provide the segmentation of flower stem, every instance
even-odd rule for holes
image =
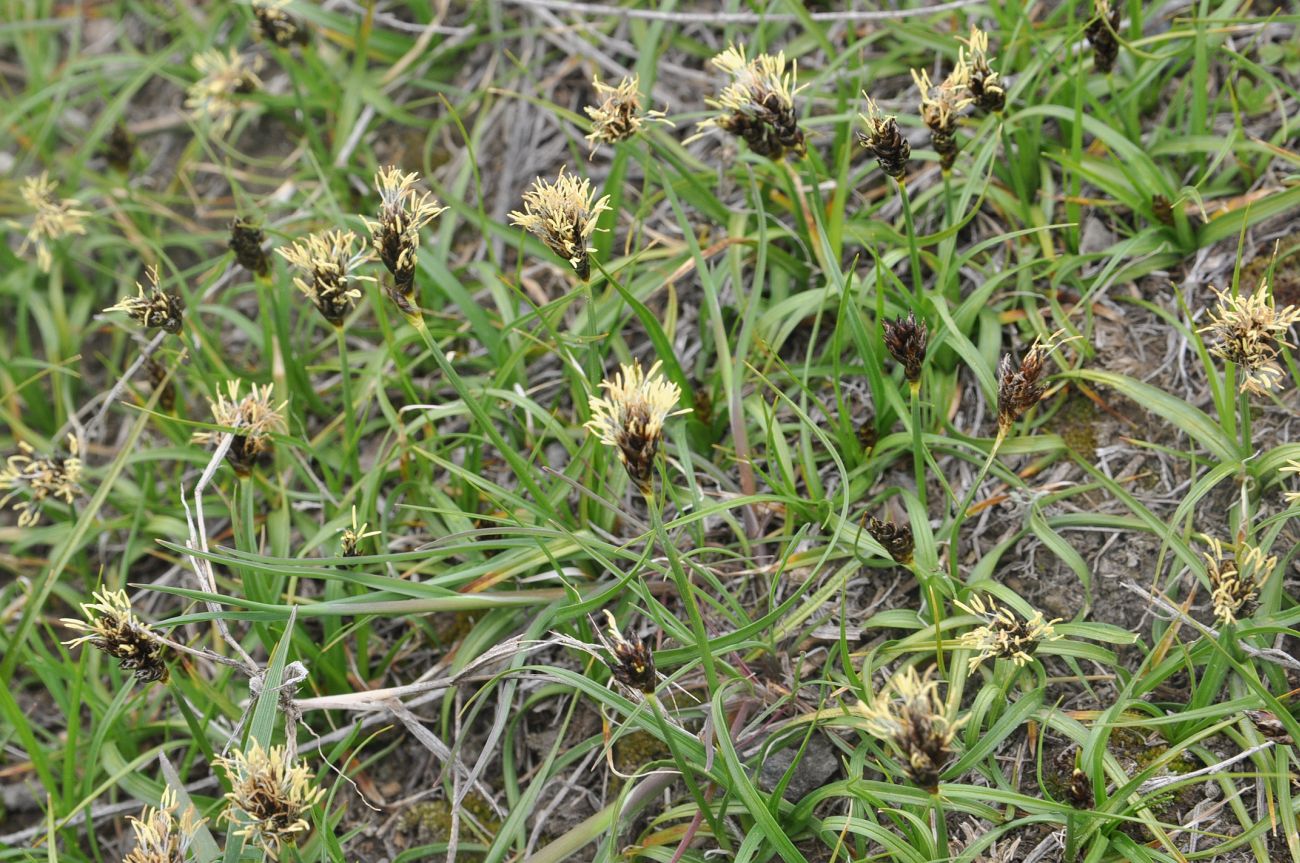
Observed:
[[[912,308],[919,311],[923,295],[922,275],[920,259],[910,198],[907,187],[905,183],[895,181],[898,187],[902,203],[904,222],[906,231],[913,285],[913,297]]]
[[[926,476],[925,463],[922,438],[922,428],[920,420],[919,382],[910,384],[911,431],[914,474],[918,499],[923,509],[928,511],[927,501]]]
[[[649,692],[645,698],[650,704],[665,741],[684,781],[701,814],[707,819],[714,836],[725,850],[729,850],[729,838],[710,807],[708,798],[695,778],[695,771],[691,764],[680,751],[676,743],[663,706],[657,695]]]
[[[987,475],[1006,436],[1006,431],[1000,428],[987,458],[954,514],[949,536],[949,572],[954,584],[959,583],[958,565],[959,553],[959,536],[966,512],[979,488]]]
[[[938,853],[937,860],[951,860],[949,841],[943,804],[940,795],[937,790],[930,796],[933,809],[933,825],[935,836],[936,849]]]
[[[338,325],[335,329],[337,339],[341,373],[344,408],[345,431],[344,452],[348,461],[351,481],[355,481],[360,477],[359,460],[357,453],[356,418],[352,394],[347,345],[344,328]]]
[[[675,545],[671,543],[662,519],[659,502],[652,490],[645,498],[657,539],[669,561],[671,575],[687,612],[696,646],[703,668],[710,697],[718,688],[717,674],[709,644],[707,632],[690,580],[681,564]]]

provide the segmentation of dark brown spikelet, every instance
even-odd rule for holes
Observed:
[[[1046,384],[1043,380],[1044,362],[1051,348],[1050,340],[1047,345],[1036,340],[1024,357],[1019,368],[1015,368],[1010,355],[1003,355],[999,365],[998,402],[998,415],[999,433],[1005,435],[1019,418],[1030,408],[1037,404],[1045,392]]]
[[[868,452],[874,448],[878,441],[878,435],[874,423],[874,417],[869,416],[860,422],[855,429],[855,434],[857,439],[863,450]]]
[[[308,45],[308,31],[301,22],[283,10],[285,3],[274,0],[254,0],[253,11],[257,25],[255,34],[258,39],[270,42],[284,49],[295,44],[302,46]]]
[[[639,637],[630,631],[625,636],[619,632],[612,614],[606,611],[610,641],[609,648],[613,658],[611,669],[614,679],[627,688],[647,694],[655,693],[657,678],[652,653]]]
[[[136,145],[135,137],[131,134],[124,124],[120,122],[114,125],[104,144],[104,155],[110,167],[124,174],[129,172]]]
[[[705,103],[720,110],[720,114],[699,124],[701,128],[714,126],[742,138],[756,154],[778,161],[791,154],[802,158],[807,152],[805,135],[799,126],[793,99],[796,92],[793,66],[788,73],[783,51],[775,55],[760,54],[752,59],[746,57],[744,46],[733,45],[712,59],[712,64],[731,76],[731,82],[716,99],[708,98]]]
[[[1094,0],[1094,16],[1085,29],[1085,35],[1093,48],[1095,68],[1101,73],[1111,73],[1118,56],[1119,44],[1116,35],[1120,22],[1121,11],[1118,7],[1112,8],[1109,0]]]
[[[154,636],[148,625],[137,619],[125,592],[103,590],[92,594],[96,602],[81,605],[87,620],[63,619],[63,623],[71,629],[85,634],[64,643],[70,646],[86,643],[118,660],[121,667],[132,672],[136,679],[148,682],[165,682],[170,674],[165,662],[171,650]]]
[[[918,321],[910,310],[906,318],[900,317],[891,322],[886,320],[884,324],[884,343],[892,358],[904,368],[905,376],[910,384],[915,385],[919,383],[928,340],[928,330],[924,321]]]
[[[230,228],[231,234],[228,245],[235,255],[237,262],[248,271],[260,277],[266,278],[270,272],[270,260],[263,248],[265,234],[257,224],[247,219],[237,218],[231,222]]]
[[[123,311],[145,328],[159,328],[170,334],[178,334],[183,326],[184,302],[177,292],[163,291],[159,286],[157,269],[150,266],[147,271],[150,287],[148,291],[137,281],[137,295],[122,298],[117,305],[109,307],[104,311]]]
[[[1091,809],[1094,804],[1093,786],[1087,774],[1080,769],[1075,768],[1072,773],[1070,781],[1066,791],[1068,802],[1077,809]]]
[[[969,89],[975,105],[979,109],[986,112],[995,113],[1001,112],[1005,106],[1005,91],[997,81],[997,75],[985,67],[972,67],[969,84]]]
[[[881,115],[873,100],[867,98],[867,114],[860,115],[866,126],[866,131],[857,133],[859,144],[871,155],[875,157],[882,171],[900,183],[904,181],[911,150],[910,143],[904,138],[894,117]]]
[[[912,562],[914,549],[914,536],[910,525],[882,521],[870,516],[867,528],[868,532],[886,551],[896,563],[906,566]]]
[[[1172,204],[1166,196],[1159,194],[1154,194],[1151,199],[1152,213],[1156,220],[1165,225],[1172,227],[1174,224],[1174,217]]]

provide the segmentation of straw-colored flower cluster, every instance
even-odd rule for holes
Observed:
[[[519,225],[535,235],[555,253],[569,261],[581,279],[586,279],[590,276],[589,254],[595,250],[588,245],[600,215],[609,208],[609,195],[596,199],[590,180],[567,173],[562,168],[554,184],[539,177],[523,196],[524,210],[510,213],[512,224]]]
[[[662,441],[665,420],[672,416],[689,413],[690,409],[674,410],[681,396],[680,387],[658,375],[661,362],[657,361],[644,374],[639,361],[634,360],[632,364],[623,364],[613,378],[602,381],[601,386],[607,391],[604,397],[592,395],[588,398],[592,417],[584,426],[604,444],[616,448],[621,462],[642,493],[650,495],[655,461]]]
[[[421,229],[446,209],[440,206],[430,193],[417,191],[418,174],[404,172],[395,167],[386,167],[375,174],[375,185],[380,197],[380,207],[377,219],[363,219],[371,235],[374,251],[394,278],[393,290],[388,293],[405,314],[408,307],[415,308],[415,276]]]
[[[243,102],[238,97],[254,92],[263,86],[258,74],[263,62],[260,56],[244,57],[233,48],[227,53],[217,50],[201,52],[192,58],[192,64],[202,77],[188,88],[185,105],[195,120],[208,122],[218,135],[228,131]]]
[[[248,271],[259,277],[266,278],[270,275],[271,261],[264,248],[266,238],[264,232],[258,224],[248,219],[237,217],[230,223],[230,235],[228,246],[235,256],[238,263]]]
[[[959,147],[956,137],[956,122],[961,111],[971,104],[969,67],[960,58],[957,65],[938,87],[933,84],[927,71],[912,70],[912,76],[921,96],[920,108],[921,118],[930,131],[932,145],[939,156],[942,170],[949,171],[955,162]]]
[[[976,651],[968,663],[972,672],[984,661],[990,659],[1007,659],[1022,667],[1029,662],[1040,643],[1062,638],[1053,628],[1059,619],[1048,621],[1037,610],[1029,619],[1022,619],[1007,608],[998,606],[993,599],[982,600],[979,596],[973,595],[967,602],[955,601],[955,606],[968,613],[984,620],[984,624],[963,634],[960,640],[961,647]]]
[[[366,539],[373,536],[379,535],[380,531],[367,531],[368,524],[364,522],[358,524],[357,508],[353,506],[351,512],[351,525],[340,532],[340,556],[345,557],[357,556],[359,544]]]
[[[639,134],[647,122],[661,122],[671,126],[671,122],[665,119],[664,112],[656,110],[642,111],[638,75],[622,78],[616,87],[601,82],[598,77],[593,79],[593,85],[600,100],[599,105],[585,106],[584,110],[591,119],[591,131],[586,137],[592,144],[592,155],[601,143],[613,144],[630,139]]]
[[[18,250],[18,255],[23,255],[30,246],[36,249],[38,266],[42,272],[49,272],[53,260],[50,246],[51,242],[72,235],[84,235],[86,231],[83,222],[91,213],[79,208],[80,202],[75,199],[65,199],[58,197],[55,185],[46,171],[36,176],[25,178],[21,186],[20,195],[25,205],[31,212],[32,218],[25,237]]]
[[[652,653],[639,637],[630,631],[626,636],[620,633],[613,615],[606,609],[609,641],[607,647],[612,656],[611,671],[616,681],[631,690],[647,694],[654,693],[658,680]]]
[[[967,85],[970,96],[974,105],[981,110],[994,113],[1002,111],[1005,106],[1006,93],[1001,83],[999,74],[991,69],[992,58],[988,57],[989,45],[988,34],[977,27],[972,26],[969,39],[961,40],[965,44],[965,49],[959,49],[959,64],[964,64],[967,69]]]
[[[267,460],[273,448],[272,434],[287,428],[283,414],[287,401],[278,406],[274,406],[271,385],[258,386],[254,384],[249,395],[239,398],[240,381],[232,380],[227,382],[227,393],[218,392],[216,400],[210,400],[214,424],[236,429],[226,459],[240,477],[247,477],[258,463]],[[225,432],[219,431],[200,431],[191,436],[193,442],[202,444],[217,443]]]
[[[712,59],[712,64],[732,79],[716,99],[705,98],[706,104],[719,110],[721,114],[697,124],[699,129],[718,128],[744,139],[754,153],[778,161],[790,153],[801,158],[806,152],[805,136],[799,126],[793,100],[799,89],[796,85],[797,65],[792,61],[788,72],[783,51],[773,55],[762,53],[748,60],[744,45],[732,45]]]
[[[288,47],[293,44],[306,45],[308,41],[308,32],[301,22],[287,13],[285,9],[289,4],[289,0],[253,0],[252,8],[256,25],[255,34],[257,38],[270,42],[280,47]]]
[[[353,285],[353,281],[374,281],[373,277],[355,275],[354,270],[370,258],[367,250],[355,251],[354,244],[357,238],[353,231],[327,230],[312,234],[288,247],[277,248],[277,252],[300,271],[294,278],[294,283],[305,296],[310,299],[327,321],[336,327],[341,327],[347,315],[363,294]]]
[[[1210,552],[1203,553],[1212,592],[1211,597],[1216,620],[1226,624],[1251,615],[1256,608],[1259,590],[1271,575],[1279,559],[1275,556],[1267,556],[1257,547],[1239,541],[1233,556],[1225,556],[1222,543],[1217,539],[1210,539]]]
[[[21,496],[11,507],[18,515],[18,526],[23,527],[34,525],[39,521],[44,503],[51,498],[70,504],[82,493],[79,480],[82,470],[78,441],[73,435],[68,434],[68,456],[33,457],[34,448],[25,442],[18,442],[19,452],[9,456],[0,472],[0,492],[6,492],[0,499],[0,508],[9,505],[10,501]]]
[[[1236,364],[1243,374],[1240,383],[1240,391],[1261,395],[1280,387],[1284,374],[1276,360],[1282,346],[1295,347],[1283,338],[1292,325],[1300,321],[1300,309],[1294,306],[1275,308],[1266,282],[1262,280],[1255,291],[1246,295],[1234,295],[1214,289],[1218,299],[1217,307],[1210,313],[1209,324],[1198,331],[1211,333],[1218,339],[1210,349],[1211,354]]]
[[[952,741],[962,722],[949,719],[943,701],[938,694],[939,682],[932,678],[932,670],[928,670],[924,676],[918,675],[914,668],[909,667],[891,677],[887,691],[882,691],[870,705],[858,705],[857,710],[866,720],[866,730],[891,745],[902,758],[902,766],[909,779],[920,788],[930,793],[936,793],[940,776],[953,754]]]
[[[169,787],[163,791],[159,807],[146,807],[139,818],[127,816],[137,841],[135,848],[123,858],[123,863],[188,863],[189,849],[200,826],[204,820],[199,818],[193,807],[187,806],[178,819],[175,814],[179,806],[175,791]]]
[[[304,763],[294,761],[283,746],[273,746],[268,750],[254,741],[247,752],[235,751],[233,757],[219,757],[216,762],[226,773],[233,789],[225,796],[230,805],[223,813],[223,817],[237,825],[236,833],[258,844],[273,859],[277,858],[283,843],[293,843],[311,828],[306,815],[324,796],[324,789],[316,786],[312,775]]]
[[[866,132],[858,132],[858,142],[871,155],[876,158],[878,165],[885,174],[902,183],[906,174],[907,162],[911,153],[910,142],[904,138],[894,117],[883,115],[874,101],[866,95],[867,112],[859,115],[866,128]]]
[[[162,328],[166,333],[177,334],[182,330],[184,304],[180,296],[174,292],[166,292],[160,289],[157,268],[152,266],[147,268],[147,272],[150,288],[147,295],[144,286],[137,282],[137,295],[124,297],[115,305],[104,309],[105,312],[121,311],[127,314],[145,328]]]
[[[166,662],[171,650],[156,637],[148,625],[137,618],[125,591],[100,590],[93,594],[94,602],[82,604],[81,608],[87,620],[63,619],[62,623],[69,628],[86,634],[64,643],[70,647],[87,643],[118,660],[123,669],[130,670],[137,679],[144,681],[166,681],[168,674]]]

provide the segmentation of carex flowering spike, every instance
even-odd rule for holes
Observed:
[[[619,632],[613,613],[605,610],[608,627],[609,642],[607,646],[612,656],[611,671],[616,681],[631,690],[649,695],[654,693],[658,680],[651,651],[630,629],[626,636]]]
[[[157,267],[151,266],[146,270],[151,287],[147,295],[144,286],[137,282],[137,295],[124,297],[115,305],[104,309],[104,312],[123,311],[145,328],[160,328],[169,334],[177,334],[182,330],[184,302],[176,292],[165,292],[159,286]]]
[[[200,826],[206,819],[198,818],[193,806],[187,806],[178,819],[175,814],[179,806],[176,793],[171,787],[164,788],[159,807],[146,807],[139,818],[128,816],[136,841],[135,848],[123,858],[123,863],[187,863],[190,859],[190,847]]]
[[[1118,56],[1119,44],[1116,34],[1120,23],[1121,11],[1118,6],[1112,8],[1110,0],[1094,0],[1094,15],[1085,29],[1085,36],[1093,47],[1095,68],[1102,73],[1111,73]]]
[[[256,38],[272,43],[280,47],[288,47],[293,44],[304,45],[308,44],[308,32],[303,23],[285,11],[290,0],[253,0],[252,9],[256,23],[255,34]]]
[[[1203,554],[1210,584],[1213,609],[1216,619],[1223,624],[1229,624],[1253,614],[1258,604],[1259,591],[1277,566],[1277,556],[1266,556],[1261,549],[1242,540],[1237,545],[1232,556],[1225,555],[1223,545],[1217,538],[1210,540],[1210,551]]]
[[[890,678],[887,691],[882,691],[870,704],[857,706],[857,711],[865,718],[867,731],[890,745],[901,758],[903,771],[916,786],[932,794],[937,792],[939,778],[953,755],[952,742],[963,721],[948,720],[945,704],[938,694],[939,682],[931,678],[932,668],[923,676],[909,667]]]
[[[419,179],[419,174],[405,172],[391,166],[379,170],[375,176],[375,185],[380,197],[380,208],[376,219],[363,218],[370,233],[374,252],[393,276],[394,282],[393,290],[411,304],[415,304],[415,277],[421,229],[446,209],[440,206],[430,193],[418,191],[415,186]]]
[[[1006,93],[1001,83],[999,74],[991,69],[991,59],[988,55],[989,41],[987,33],[972,25],[969,38],[963,41],[965,49],[959,49],[959,57],[967,68],[967,88],[974,105],[982,111],[997,113],[1005,108]]]
[[[230,237],[227,245],[235,255],[237,262],[246,270],[261,278],[266,278],[270,275],[271,261],[264,248],[266,238],[264,232],[257,223],[249,219],[237,217],[230,223]]]
[[[912,76],[921,95],[920,110],[922,120],[930,131],[932,145],[939,156],[940,165],[943,171],[949,171],[955,162],[959,147],[956,135],[956,124],[958,116],[972,101],[969,94],[969,68],[960,57],[957,65],[938,87],[933,85],[927,70],[912,70]]]
[[[232,443],[227,452],[227,460],[238,476],[248,477],[256,465],[269,459],[273,448],[272,434],[285,429],[284,409],[287,402],[274,406],[271,385],[259,386],[255,384],[249,394],[241,398],[239,394],[240,381],[232,380],[227,382],[227,393],[218,392],[216,400],[210,400],[213,422],[218,425],[234,428]],[[208,444],[220,441],[223,431],[201,431],[193,434],[191,440],[196,443]]]
[[[918,388],[928,341],[928,330],[924,320],[917,321],[914,312],[910,311],[905,319],[900,317],[892,321],[886,320],[883,325],[885,346],[894,360],[902,366],[909,384],[914,390]]]
[[[142,681],[166,681],[168,677],[167,659],[172,652],[170,648],[158,639],[147,624],[137,618],[125,591],[100,590],[93,594],[94,601],[80,606],[87,620],[65,619],[61,621],[68,628],[85,634],[64,643],[70,647],[86,643],[118,660],[122,668],[131,671],[136,678]]]
[[[1040,643],[1061,638],[1054,628],[1059,619],[1048,621],[1037,611],[1027,619],[1023,619],[1007,608],[998,606],[992,598],[985,599],[973,594],[967,602],[954,601],[954,605],[967,613],[982,619],[985,623],[961,635],[960,645],[975,652],[969,662],[969,670],[973,672],[983,661],[990,659],[1007,659],[1022,667],[1029,662]]]
[[[899,524],[880,520],[872,516],[867,522],[867,531],[872,537],[890,556],[898,564],[905,566],[912,564],[914,548],[914,536],[911,526],[905,523]]]
[[[858,115],[865,125],[867,131],[858,133],[859,144],[871,155],[875,157],[882,171],[900,183],[904,182],[911,149],[910,142],[902,135],[895,117],[882,115],[876,104],[870,97],[866,97],[867,113]]]
[[[83,466],[79,454],[79,445],[76,437],[68,434],[68,455],[52,455],[33,458],[34,448],[23,440],[18,443],[19,451],[9,456],[0,471],[0,509],[19,498],[10,508],[18,514],[18,527],[28,527],[37,524],[47,499],[55,499],[70,504],[83,493],[79,481]]]
[[[731,45],[712,59],[712,65],[730,76],[730,82],[716,98],[705,98],[706,104],[719,110],[719,114],[698,124],[698,129],[718,128],[743,139],[756,154],[778,161],[790,154],[800,158],[806,154],[805,134],[799,126],[793,99],[800,88],[796,87],[797,65],[793,60],[787,73],[784,52],[773,55],[762,53],[748,60],[744,45]]]
[[[357,237],[352,231],[328,230],[312,234],[287,248],[282,247],[275,250],[299,271],[293,282],[305,296],[310,299],[326,320],[335,327],[342,327],[344,320],[362,294],[353,283],[360,281],[374,281],[373,277],[355,275],[355,269],[370,258],[367,250],[355,251],[353,247]]]
[[[585,138],[592,143],[591,154],[595,153],[601,143],[612,144],[631,139],[640,133],[648,122],[660,122],[670,126],[675,125],[665,118],[664,112],[656,110],[642,110],[638,75],[622,78],[618,85],[612,86],[601,82],[598,77],[593,79],[593,86],[601,102],[597,105],[585,105],[584,110],[591,120],[591,131]]]
[[[340,535],[340,557],[351,557],[359,555],[359,546],[361,542],[370,537],[379,535],[381,531],[367,531],[368,524],[364,522],[358,524],[357,507],[353,505],[351,512],[351,525],[341,530]]]
[[[568,261],[581,279],[586,280],[590,275],[589,253],[595,250],[588,245],[601,213],[610,209],[608,194],[597,200],[589,179],[567,174],[562,167],[554,184],[539,177],[523,196],[524,210],[510,213],[511,222],[526,229],[537,237],[555,253]]]
[[[216,134],[221,135],[228,131],[242,105],[240,97],[254,92],[263,86],[258,74],[263,64],[262,57],[255,55],[247,59],[233,48],[227,53],[217,50],[201,52],[192,58],[192,64],[203,76],[188,88],[185,106],[196,121],[208,121]]]
[[[1211,312],[1208,325],[1197,331],[1211,333],[1217,337],[1216,343],[1210,347],[1210,354],[1235,363],[1243,373],[1239,391],[1262,395],[1281,386],[1284,374],[1277,361],[1281,346],[1295,347],[1283,337],[1300,319],[1300,310],[1294,305],[1276,309],[1265,280],[1251,293],[1234,295],[1215,289],[1219,305]]]
[[[618,450],[620,460],[640,491],[647,496],[651,493],[654,464],[662,442],[665,420],[672,416],[689,413],[690,409],[674,410],[680,398],[680,387],[658,375],[661,362],[657,361],[644,374],[639,361],[634,360],[632,364],[623,364],[614,376],[600,383],[607,393],[603,397],[590,395],[589,404],[592,417],[584,426],[603,443]]]
[[[294,760],[283,745],[265,749],[255,740],[246,752],[236,750],[232,757],[219,757],[216,762],[226,773],[232,790],[224,796],[229,804],[222,816],[236,826],[236,833],[257,844],[273,859],[277,858],[283,844],[295,844],[311,827],[306,815],[324,797],[325,789],[317,786],[305,763]]]
[[[103,145],[103,153],[108,164],[115,170],[124,174],[129,172],[136,148],[136,140],[124,123],[119,121],[112,128]]]
[[[1018,419],[1041,399],[1046,389],[1046,383],[1044,379],[1045,360],[1056,347],[1069,339],[1061,339],[1059,330],[1046,339],[1036,338],[1017,368],[1009,354],[1003,356],[999,364],[999,373],[997,397],[998,405],[998,437],[1005,437]]]
[[[21,257],[30,246],[36,248],[38,268],[43,272],[50,272],[53,260],[50,244],[54,241],[72,235],[83,235],[87,232],[83,223],[90,213],[79,208],[80,202],[75,199],[64,199],[58,196],[56,186],[47,173],[43,172],[37,176],[25,178],[21,184],[20,195],[25,205],[31,211],[31,221],[26,234],[17,252]]]

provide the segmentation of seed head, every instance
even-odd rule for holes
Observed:
[[[1295,474],[1300,475],[1300,460],[1288,460],[1286,464],[1278,471],[1283,474]],[[1283,497],[1288,504],[1293,504],[1300,503],[1300,492],[1286,492]]]
[[[55,184],[51,181],[46,171],[37,176],[24,178],[20,192],[21,198],[33,215],[25,237],[18,250],[20,257],[30,246],[36,249],[38,266],[42,272],[49,272],[52,264],[51,242],[70,235],[84,235],[86,231],[82,221],[91,214],[79,208],[80,202],[75,199],[62,199],[57,196]]]
[[[350,527],[345,528],[341,531],[340,544],[340,555],[344,557],[358,556],[358,544],[367,538],[378,535],[380,531],[367,531],[368,524],[363,522],[358,526],[357,511],[354,505],[351,512],[352,518]]]
[[[1003,355],[999,365],[998,402],[998,415],[999,435],[1005,436],[1017,420],[1030,408],[1037,404],[1046,390],[1046,384],[1043,378],[1045,360],[1056,347],[1072,339],[1061,339],[1059,331],[1049,336],[1046,340],[1036,339],[1022,359],[1019,368],[1014,368],[1010,354]]]
[[[277,248],[277,252],[300,271],[301,275],[295,276],[294,283],[306,297],[310,299],[327,321],[336,327],[341,327],[347,315],[362,295],[360,290],[352,285],[352,281],[374,281],[373,277],[353,275],[353,271],[361,264],[370,259],[368,251],[354,252],[353,245],[357,238],[352,231],[328,230],[312,234],[287,248]]]
[[[953,752],[951,743],[962,722],[948,720],[943,700],[937,694],[939,682],[931,678],[932,668],[923,677],[910,667],[891,677],[887,687],[894,693],[881,692],[870,705],[860,705],[858,709],[866,719],[866,730],[891,745],[902,758],[904,771],[910,780],[920,788],[930,793],[937,793],[939,779]]]
[[[1079,809],[1092,809],[1095,800],[1092,782],[1088,776],[1083,770],[1075,768],[1072,773],[1069,785],[1066,790],[1066,796],[1071,805]]]
[[[914,549],[914,536],[910,525],[883,521],[870,516],[867,527],[868,532],[877,543],[882,546],[896,563],[906,566],[912,562]]]
[[[1054,631],[1054,624],[1061,620],[1046,621],[1038,610],[1029,619],[1022,619],[1005,607],[998,607],[992,599],[983,600],[973,594],[968,602],[954,601],[956,606],[967,613],[983,619],[985,624],[963,634],[960,640],[961,646],[976,652],[969,662],[969,669],[972,673],[986,659],[1010,659],[1018,666],[1027,665],[1041,642],[1055,640],[1062,637]]]
[[[932,145],[939,156],[942,170],[949,171],[954,163],[959,147],[955,134],[957,118],[960,112],[973,102],[969,94],[970,71],[964,60],[959,58],[958,64],[945,80],[937,87],[933,85],[927,71],[912,70],[911,74],[921,95],[920,110],[922,120],[930,130]]]
[[[212,409],[213,423],[234,429],[232,443],[227,453],[226,459],[239,476],[248,477],[255,465],[268,460],[273,448],[272,433],[286,429],[283,413],[287,402],[282,402],[278,407],[273,405],[271,385],[253,385],[251,392],[241,399],[238,394],[240,384],[238,380],[227,381],[228,397],[219,391],[215,401],[209,400]],[[191,441],[205,445],[218,442],[224,433],[219,431],[201,431],[193,434]]]
[[[289,0],[253,0],[252,7],[257,27],[254,32],[256,38],[270,42],[285,49],[293,44],[304,45],[308,44],[308,31],[299,20],[283,11],[289,4]]]
[[[82,466],[77,438],[70,434],[67,439],[69,455],[33,458],[34,448],[25,442],[18,442],[19,452],[9,456],[0,472],[0,492],[6,492],[0,499],[0,509],[21,494],[27,498],[13,502],[11,509],[18,514],[18,527],[34,526],[39,520],[45,502],[52,498],[70,504],[83,493],[79,483]]]
[[[605,445],[617,448],[621,462],[642,493],[647,495],[651,492],[654,463],[662,441],[664,421],[669,417],[690,412],[690,409],[673,410],[680,398],[680,387],[658,375],[661,362],[657,360],[644,375],[639,361],[634,360],[631,365],[623,364],[614,376],[601,382],[607,394],[603,397],[589,396],[589,406],[592,417],[584,426]]]
[[[1151,205],[1152,213],[1156,220],[1169,227],[1173,227],[1175,223],[1173,204],[1166,196],[1156,193],[1151,196]]]
[[[129,173],[136,146],[136,140],[124,123],[118,122],[113,127],[104,144],[104,155],[107,162],[110,166],[121,173]]]
[[[230,237],[227,245],[235,255],[237,261],[243,268],[257,276],[265,278],[270,274],[271,262],[263,247],[266,240],[265,234],[257,223],[249,219],[237,217],[230,224]]]
[[[1120,22],[1121,10],[1117,7],[1112,9],[1110,0],[1094,0],[1094,16],[1085,29],[1085,35],[1094,50],[1094,61],[1096,70],[1105,74],[1113,70],[1119,51],[1119,45],[1116,35]]]
[[[419,178],[419,174],[402,172],[397,167],[386,167],[375,174],[375,183],[381,202],[377,220],[363,219],[371,235],[374,251],[393,276],[395,289],[408,300],[413,300],[415,295],[414,282],[421,229],[444,210],[428,192],[418,192],[414,187]]]
[[[1000,82],[999,74],[991,69],[991,59],[988,55],[989,45],[988,34],[972,25],[969,40],[960,40],[966,45],[965,49],[959,49],[959,59],[968,67],[968,92],[975,106],[983,111],[996,113],[1004,110],[1006,93]]]
[[[590,276],[589,253],[595,250],[587,245],[596,228],[596,223],[601,213],[610,209],[608,194],[597,200],[589,179],[580,179],[561,170],[553,185],[539,177],[523,196],[524,210],[511,212],[511,223],[522,227],[535,235],[555,253],[569,261],[581,279],[586,279]]]
[[[1249,617],[1257,607],[1258,592],[1274,570],[1279,559],[1275,556],[1265,557],[1261,550],[1242,541],[1238,543],[1233,556],[1226,558],[1221,541],[1210,539],[1211,551],[1203,554],[1212,591],[1211,598],[1216,619],[1226,625],[1244,617]]]
[[[629,689],[649,695],[654,693],[658,680],[651,651],[630,629],[626,636],[620,634],[613,614],[605,610],[608,625],[609,643],[607,647],[612,655],[613,661],[610,667],[614,678],[621,684]]]
[[[123,858],[123,863],[187,863],[189,856],[189,848],[199,827],[205,819],[199,819],[194,809],[188,805],[178,820],[175,815],[179,805],[174,790],[169,787],[163,791],[159,808],[145,807],[140,818],[127,816],[136,837],[136,847]]]
[[[918,321],[910,310],[907,317],[884,322],[884,343],[892,358],[904,368],[906,378],[915,388],[919,383],[928,340],[928,330],[924,321]]]
[[[732,45],[711,60],[713,66],[730,76],[730,82],[715,99],[705,98],[706,104],[721,111],[719,115],[701,122],[697,126],[702,132],[710,128],[718,128],[742,138],[756,154],[778,161],[790,153],[801,158],[806,154],[805,136],[799,126],[793,100],[800,88],[796,88],[797,64],[792,60],[788,74],[783,51],[776,55],[760,54],[750,60],[746,58],[744,45]]]
[[[1214,289],[1218,299],[1218,307],[1211,312],[1209,324],[1197,331],[1214,333],[1218,342],[1210,348],[1210,353],[1238,365],[1243,373],[1239,391],[1262,395],[1282,385],[1283,372],[1276,361],[1281,346],[1295,347],[1283,338],[1290,327],[1300,321],[1300,309],[1294,306],[1275,309],[1266,281],[1262,281],[1250,295],[1233,295]]]
[[[185,106],[191,113],[196,122],[207,121],[219,136],[228,131],[243,102],[238,97],[254,92],[264,85],[257,74],[263,65],[260,55],[247,60],[232,47],[228,54],[215,50],[198,53],[192,59],[192,64],[203,76],[188,88]]]
[[[226,773],[233,789],[224,796],[230,805],[221,816],[239,826],[235,833],[259,844],[272,859],[277,859],[282,843],[295,844],[299,836],[311,828],[305,816],[324,796],[325,790],[314,785],[313,777],[304,763],[292,761],[284,746],[274,746],[265,751],[255,740],[247,753],[236,750],[232,758],[220,757],[215,761]]]
[[[126,313],[145,328],[160,328],[168,333],[177,334],[182,330],[184,302],[176,292],[165,292],[160,289],[157,268],[150,265],[146,270],[151,286],[147,296],[143,286],[137,281],[138,296],[128,296],[121,299],[118,304],[104,309],[105,312],[120,311]]]
[[[601,143],[613,144],[636,137],[648,122],[661,122],[670,126],[675,125],[664,118],[664,112],[655,110],[643,111],[640,99],[639,76],[634,75],[622,79],[616,87],[601,83],[598,77],[593,79],[593,85],[601,102],[596,106],[585,106],[584,110],[592,120],[592,130],[586,137],[592,144],[591,155],[595,153]]]
[[[169,674],[166,662],[171,649],[157,639],[148,625],[135,616],[126,592],[102,590],[93,594],[94,602],[81,605],[86,620],[64,619],[60,621],[71,630],[87,633],[64,643],[70,647],[87,643],[118,660],[122,668],[133,672],[135,678],[142,681],[167,681]]]
[[[866,132],[858,132],[858,142],[871,155],[875,157],[882,171],[900,183],[905,179],[907,164],[911,151],[910,143],[903,136],[894,117],[882,115],[876,104],[870,97],[866,97],[867,113],[858,115],[866,127]]]

